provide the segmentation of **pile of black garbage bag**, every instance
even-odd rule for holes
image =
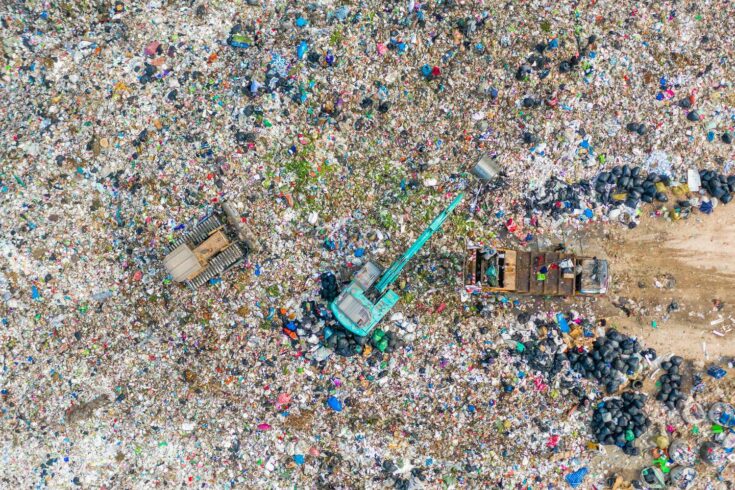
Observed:
[[[605,336],[598,337],[594,342],[592,349],[587,352],[573,349],[567,352],[567,356],[573,369],[589,379],[594,379],[604,386],[608,394],[615,393],[626,379],[637,371],[640,363],[640,347],[637,340],[626,336],[613,329],[608,329]]]
[[[661,363],[661,368],[667,372],[659,378],[660,389],[655,398],[666,405],[670,410],[677,409],[681,410],[684,406],[686,397],[681,391],[682,376],[678,370],[684,360],[679,356],[674,356],[669,360]]]
[[[596,203],[613,206],[625,205],[634,209],[639,203],[668,202],[667,194],[655,186],[660,182],[666,187],[676,184],[669,175],[647,172],[639,166],[624,164],[599,173],[592,181],[584,180],[571,184],[555,177],[550,178],[543,186],[529,193],[526,199],[526,209],[531,210],[541,210],[553,216],[557,216],[572,212],[583,207],[581,201],[586,197],[593,196]],[[735,193],[735,175],[727,176],[712,170],[698,170],[702,187],[711,196],[726,204],[732,200],[732,193]]]
[[[599,403],[594,411],[592,421],[592,428],[597,441],[604,445],[616,445],[622,448],[624,453],[631,456],[636,456],[640,454],[640,449],[634,446],[634,441],[647,431],[650,425],[650,420],[643,411],[646,397],[642,393],[624,392],[620,397],[611,398]]]
[[[615,166],[609,171],[601,172],[597,177],[595,183],[595,190],[600,202],[608,204],[623,202],[629,207],[634,208],[641,202],[651,203],[655,200],[661,202],[667,202],[668,198],[665,193],[657,191],[656,184],[660,182],[668,187],[671,183],[669,176],[650,173],[644,176],[640,167],[631,167],[627,165]],[[614,196],[622,193],[626,194],[625,201],[616,200]]]

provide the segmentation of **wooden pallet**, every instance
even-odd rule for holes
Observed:
[[[503,288],[510,290],[516,290],[516,285],[517,275],[516,271],[517,251],[507,251],[505,255],[504,264],[504,273]]]
[[[465,269],[465,285],[475,285],[477,277],[477,251],[473,249],[472,253],[468,256]]]
[[[516,290],[520,293],[528,293],[530,288],[531,274],[531,254],[528,252],[518,252],[516,262],[517,266],[516,277]]]
[[[546,282],[544,280],[544,295],[558,295],[559,289],[559,283],[560,271],[558,267],[559,254],[551,252],[545,254],[545,264],[548,269]]]

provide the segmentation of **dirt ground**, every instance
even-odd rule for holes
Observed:
[[[710,216],[697,215],[685,220],[670,222],[661,217],[645,216],[639,226],[632,230],[622,226],[608,226],[603,230],[591,230],[574,246],[575,252],[607,258],[610,262],[612,286],[609,296],[596,302],[597,314],[625,333],[642,339],[645,346],[655,348],[660,355],[675,353],[700,366],[735,356],[735,247],[735,206],[718,206]],[[631,458],[612,446],[591,464],[595,470],[609,474],[616,473],[629,480],[638,477],[639,469],[650,463],[650,437],[644,437],[639,444],[642,456]],[[655,394],[654,380],[647,379],[643,390],[650,395]],[[677,311],[667,311],[673,300],[679,305]],[[701,479],[696,488],[704,487],[707,479]],[[723,337],[713,334],[714,330],[724,333]],[[725,321],[711,325],[721,318]]]
[[[597,255],[609,259],[612,278],[612,287],[608,298],[598,301],[599,314],[625,333],[641,338],[646,346],[653,347],[661,354],[674,352],[695,362],[715,361],[719,356],[735,356],[735,219],[735,206],[719,206],[711,216],[698,214],[687,219],[671,222],[661,217],[645,216],[639,226],[632,230],[622,226],[607,226],[604,232],[589,231],[587,238],[574,245],[588,255]],[[713,334],[714,329],[725,336]]]

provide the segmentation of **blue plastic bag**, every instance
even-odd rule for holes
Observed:
[[[564,333],[569,333],[570,331],[569,325],[567,321],[562,313],[558,313],[556,316],[557,323],[559,324],[560,330]]]
[[[308,50],[308,45],[306,41],[302,40],[297,47],[297,56],[299,60],[304,59],[305,55]]]
[[[715,365],[708,367],[707,374],[715,378],[716,379],[720,379],[724,377],[727,373],[725,370],[718,366]]]
[[[584,478],[588,472],[588,468],[584,467],[576,471],[567,475],[565,478],[567,482],[572,488],[576,488],[580,486],[583,482]]]
[[[343,406],[340,400],[333,396],[330,396],[327,401],[328,406],[333,410],[337,412],[341,412],[343,410]]]

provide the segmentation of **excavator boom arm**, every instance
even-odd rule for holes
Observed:
[[[464,193],[460,193],[449,205],[446,209],[439,214],[404,254],[391,265],[381,276],[375,286],[375,288],[379,294],[383,294],[397,279],[405,266],[413,256],[415,256],[427,241],[440,229],[444,222],[461,201]]]

